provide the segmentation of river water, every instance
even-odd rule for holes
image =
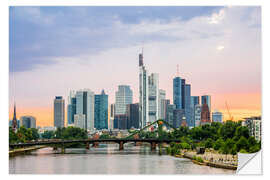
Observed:
[[[37,150],[25,155],[21,155],[9,158],[9,173],[12,174],[234,174],[236,171],[197,165],[191,162],[191,160],[183,158],[178,158],[167,155],[158,155],[158,151],[154,152],[150,152],[150,147],[144,146],[136,146],[125,144],[123,151],[118,151],[118,144],[110,144],[108,145],[101,145],[97,148],[91,148],[88,150],[82,148],[66,149],[66,153],[62,154],[52,150],[52,148],[46,148]]]

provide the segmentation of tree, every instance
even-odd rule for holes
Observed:
[[[205,148],[212,148],[214,143],[214,141],[210,138],[208,138],[205,142]]]
[[[32,135],[32,139],[35,140],[39,139],[39,137],[40,137],[37,129],[35,128],[31,128],[30,130]]]
[[[247,152],[248,148],[248,142],[246,138],[242,136],[241,137],[236,143],[237,149],[238,151],[242,149],[246,150]]]
[[[236,137],[235,141],[239,140],[242,136],[248,139],[249,137],[249,131],[247,127],[245,126],[238,126],[236,129],[234,137]]]
[[[45,132],[41,134],[41,137],[44,139],[52,139],[54,136],[54,132],[52,131],[43,131]]]
[[[14,143],[18,141],[18,138],[15,132],[13,131],[12,127],[9,127],[9,143]]]
[[[213,148],[216,150],[219,150],[223,145],[224,147],[224,142],[222,138],[219,138],[214,144]]]

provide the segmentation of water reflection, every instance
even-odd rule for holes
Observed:
[[[214,168],[205,166],[201,166],[194,164],[188,159],[177,158],[166,155],[159,156],[157,151],[153,152],[150,151],[150,147],[142,146],[135,146],[131,144],[125,144],[124,151],[119,151],[117,144],[104,145],[99,146],[98,148],[90,148],[90,150],[82,149],[73,149],[71,148],[66,150],[66,154],[61,154],[51,149],[53,148],[46,148],[35,151],[28,155],[17,156],[9,158],[9,173],[12,174],[231,174],[236,171]]]

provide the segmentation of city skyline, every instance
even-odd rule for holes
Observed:
[[[211,95],[211,101],[212,111],[218,109],[224,113],[224,119],[228,118],[225,104],[227,100],[232,115],[246,117],[250,114],[255,115],[261,114],[261,61],[260,8],[229,7],[212,7],[199,14],[193,9],[194,14],[187,17],[176,13],[166,18],[158,16],[154,17],[143,13],[146,11],[142,7],[143,17],[131,22],[127,22],[128,15],[124,12],[114,19],[105,19],[111,23],[112,32],[116,34],[116,39],[112,39],[111,44],[96,51],[91,54],[85,52],[67,53],[48,55],[40,50],[32,40],[26,41],[29,49],[23,49],[29,53],[34,53],[33,58],[38,57],[37,61],[28,60],[22,65],[18,60],[20,43],[16,44],[16,36],[11,39],[11,54],[15,51],[10,60],[10,119],[12,119],[14,98],[16,100],[17,116],[30,115],[37,117],[37,125],[48,126],[53,124],[53,100],[55,96],[63,96],[66,102],[70,90],[76,90],[84,88],[89,88],[97,94],[103,89],[109,96],[109,104],[114,103],[117,86],[123,84],[130,86],[134,97],[133,103],[139,103],[138,56],[143,46],[144,52],[144,63],[150,73],[159,73],[159,88],[166,90],[166,97],[172,101],[173,78],[176,77],[176,64],[180,65],[180,77],[186,79],[191,85],[191,96]],[[56,12],[75,11],[74,17],[82,17],[82,11],[86,13],[83,17],[92,17],[85,8],[64,9],[60,8],[56,11],[52,8],[50,12],[45,8],[26,8],[18,9],[11,9],[11,19],[17,20],[11,23],[11,27],[15,27],[22,23],[28,23],[38,27],[44,26],[48,28],[59,20]],[[104,27],[88,27],[84,25],[73,29],[69,27],[68,31],[80,32],[81,37],[85,37],[93,29],[93,33],[101,29],[108,30]],[[33,21],[24,22],[21,16],[29,16],[40,12],[39,21],[33,17]],[[128,40],[128,44],[123,44],[122,40],[116,40],[121,37],[123,31],[123,38]],[[83,46],[87,46],[92,50],[96,47],[81,42]],[[36,38],[42,40],[42,36],[34,30]],[[18,32],[14,30],[10,32],[13,37]],[[46,42],[41,41],[40,46],[47,46]],[[241,39],[240,43],[234,40],[236,37]],[[153,9],[155,13],[162,11]],[[74,38],[71,34],[65,36]],[[102,42],[110,41],[101,39]],[[115,42],[118,46],[113,46]],[[133,16],[138,15],[134,12]],[[56,34],[60,31],[55,30]],[[53,43],[50,37],[49,41]]]

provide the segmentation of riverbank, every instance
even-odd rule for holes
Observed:
[[[199,165],[203,165],[217,168],[221,168],[225,169],[236,170],[237,168],[237,156],[221,154],[216,152],[211,151],[207,151],[203,154],[198,154],[194,151],[190,151],[182,150],[180,154],[176,155],[175,156],[175,157],[182,158],[187,158],[191,160],[192,160],[192,162]]]
[[[45,147],[47,146],[42,145],[44,146],[35,146],[24,148],[14,149],[9,151],[9,156],[12,156],[24,154],[30,152],[34,150],[40,149]]]

